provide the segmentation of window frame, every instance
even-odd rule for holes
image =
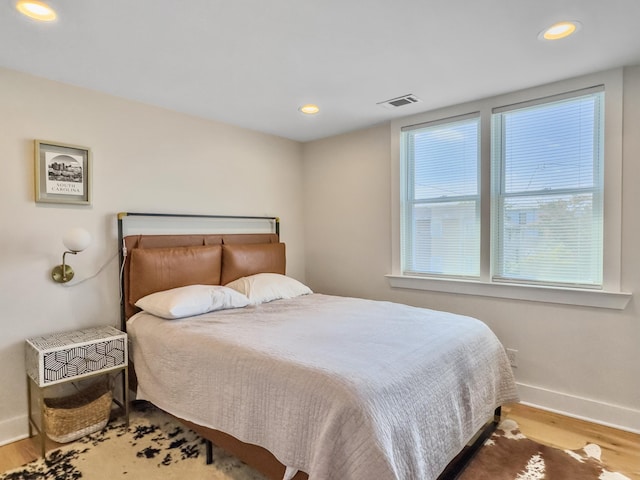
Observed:
[[[624,309],[631,297],[630,293],[622,292],[620,287],[621,265],[622,153],[623,79],[623,68],[611,70],[467,103],[456,105],[397,119],[391,120],[391,151],[392,261],[391,273],[386,275],[392,287],[544,302],[618,309]],[[494,109],[501,107],[569,93],[574,91],[586,89],[604,84],[605,95],[604,110],[605,125],[604,138],[604,165],[603,288],[598,290],[545,285],[536,285],[491,281],[491,116]],[[479,280],[403,275],[401,261],[401,184],[403,176],[401,156],[401,131],[412,126],[465,115],[480,111],[481,231],[481,271]]]

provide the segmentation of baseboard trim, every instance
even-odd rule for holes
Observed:
[[[539,387],[521,383],[517,383],[518,390],[523,404],[582,420],[634,433],[640,434],[640,410],[612,404]]]
[[[29,437],[27,431],[28,419],[26,414],[21,416],[12,418],[0,422],[0,446],[15,442]]]

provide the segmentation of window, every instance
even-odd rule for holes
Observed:
[[[403,272],[413,274],[421,274],[477,277],[480,273],[480,200],[479,177],[479,115],[465,117],[415,126],[406,129],[402,132],[405,173],[405,182],[403,208]]]
[[[392,162],[392,272],[386,275],[392,287],[624,310],[632,294],[621,291],[623,79],[623,69],[615,69],[410,116],[391,120]]]
[[[484,175],[490,177],[490,195],[482,193],[480,112],[403,127],[401,135],[402,196],[401,205],[401,252],[402,274],[434,277],[482,279],[482,225],[489,229],[487,281],[585,288],[601,288],[603,283],[603,181],[604,87],[595,87],[574,92],[490,109],[490,161]],[[492,203],[485,220],[481,215],[482,201]]]
[[[533,103],[494,109],[492,117],[492,254],[493,280],[537,284],[601,288],[603,276],[603,175],[602,147],[603,141],[602,88],[561,99],[548,99]]]

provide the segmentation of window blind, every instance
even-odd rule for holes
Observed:
[[[575,93],[565,98],[495,109],[492,118],[492,254],[493,280],[597,288],[602,287],[603,217],[603,111],[604,93],[598,88],[586,92]]]
[[[479,135],[480,123],[478,114],[469,116],[410,127],[403,130],[403,150],[406,179],[403,190],[403,226],[402,257],[404,274],[420,274],[460,276],[480,276],[480,206],[479,183]]]

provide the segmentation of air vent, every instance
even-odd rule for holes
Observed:
[[[381,102],[376,103],[385,108],[390,109],[394,109],[420,102],[422,101],[419,98],[412,94],[408,94],[403,96],[395,98]]]

